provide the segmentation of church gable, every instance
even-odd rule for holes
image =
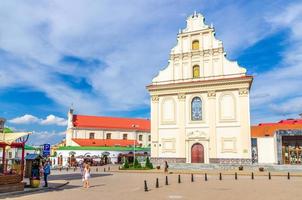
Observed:
[[[246,72],[246,69],[239,66],[237,62],[233,62],[228,60],[221,41],[215,38],[215,32],[213,27],[206,25],[204,17],[200,14],[195,13],[187,18],[187,26],[178,33],[176,46],[171,51],[168,66],[155,77],[152,82],[160,84],[160,83],[179,82],[191,81],[192,79],[196,80],[213,79],[225,77],[232,77],[245,76]]]

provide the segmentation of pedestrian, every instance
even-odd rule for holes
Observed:
[[[84,170],[84,183],[83,187],[85,188],[89,188],[90,186],[89,180],[91,176],[90,173],[90,168],[89,164],[86,164]]]
[[[84,167],[85,163],[81,160],[79,163],[80,171],[83,182],[84,180]]]
[[[44,165],[43,169],[44,175],[44,187],[48,187],[48,177],[50,174],[50,164],[48,160],[47,160]]]
[[[168,173],[168,170],[169,166],[167,162],[168,161],[165,161],[164,170],[165,173]]]

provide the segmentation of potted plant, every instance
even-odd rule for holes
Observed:
[[[160,169],[160,165],[156,166],[156,169],[159,170]]]
[[[239,171],[242,171],[243,170],[243,166],[241,164],[239,167]]]
[[[262,172],[264,171],[264,167],[259,167],[259,171]]]
[[[30,177],[30,186],[34,188],[38,188],[40,185],[40,178],[35,176],[34,175],[31,179]]]

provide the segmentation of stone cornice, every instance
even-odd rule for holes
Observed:
[[[206,56],[215,55],[213,56],[218,55],[224,53],[224,51],[223,47],[219,47],[219,48],[208,49],[204,50],[193,50],[189,52],[177,53],[171,54],[170,57],[171,60],[178,58],[191,57],[195,55],[198,55],[206,57]]]
[[[187,82],[171,83],[165,84],[151,85],[147,86],[148,91],[152,93],[153,92],[157,93],[158,92],[162,91],[164,92],[174,90],[179,91],[176,93],[186,93],[188,89],[193,92],[194,90],[199,91],[203,90],[205,91],[214,90],[237,89],[245,89],[249,89],[251,85],[253,80],[253,76],[240,76],[242,77],[224,78],[220,79],[204,80],[194,81],[194,79],[192,79],[192,81]]]

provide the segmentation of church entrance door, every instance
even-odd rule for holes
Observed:
[[[203,145],[199,143],[196,143],[192,146],[191,151],[191,163],[204,163],[204,149]]]

